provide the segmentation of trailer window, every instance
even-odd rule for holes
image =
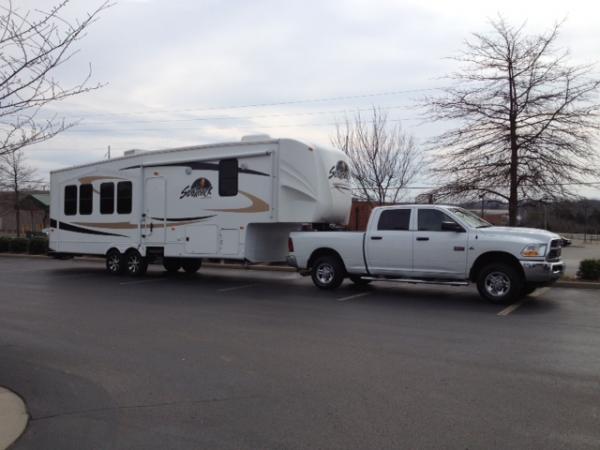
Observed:
[[[92,184],[82,184],[79,188],[79,214],[84,215],[89,215],[92,213],[93,205],[93,188]]]
[[[238,194],[238,159],[226,159],[219,162],[219,196],[234,196]]]
[[[131,213],[132,207],[132,183],[128,181],[117,183],[117,214],[127,214]]]
[[[410,218],[411,209],[388,209],[390,210],[385,210],[381,213],[378,224],[378,230],[409,230]]]
[[[65,186],[64,197],[64,215],[75,215],[77,212],[77,186],[73,185],[68,185],[70,186]]]
[[[100,214],[114,214],[114,183],[102,183],[100,186]]]

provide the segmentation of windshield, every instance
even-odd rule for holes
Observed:
[[[450,208],[450,211],[456,215],[460,219],[468,225],[475,228],[480,228],[493,226],[490,223],[484,220],[475,214],[471,212],[461,208]]]

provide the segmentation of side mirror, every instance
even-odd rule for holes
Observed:
[[[465,230],[458,223],[451,221],[443,221],[441,225],[441,231],[460,232],[464,232]]]

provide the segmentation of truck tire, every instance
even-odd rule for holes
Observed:
[[[136,249],[132,249],[126,252],[124,260],[125,264],[125,269],[128,275],[138,277],[142,276],[146,273],[147,269],[147,262],[146,258],[142,257],[140,253]]]
[[[176,273],[181,267],[181,261],[177,258],[163,258],[163,266],[168,273]]]
[[[186,273],[191,274],[193,274],[197,272],[200,268],[202,263],[202,259],[185,259],[181,261],[181,265]]]
[[[318,258],[313,265],[311,269],[311,277],[314,284],[320,289],[329,290],[335,289],[340,286],[343,281],[345,275],[345,271],[342,263],[337,256],[327,255]]]
[[[367,280],[360,277],[362,276],[354,275],[350,275],[349,278],[352,282],[358,286],[365,286],[371,283],[372,280]]]
[[[485,266],[479,273],[477,279],[477,287],[480,295],[491,302],[501,304],[511,303],[520,298],[523,288],[523,282],[521,274],[513,266],[503,263],[496,263]]]
[[[124,272],[125,264],[124,266],[123,256],[118,250],[112,249],[107,253],[106,258],[106,269],[108,273],[115,275],[121,274]]]

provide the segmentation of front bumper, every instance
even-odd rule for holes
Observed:
[[[559,279],[564,273],[566,267],[564,262],[560,261],[553,262],[543,261],[520,261],[524,272],[526,282],[539,283],[550,283]]]

